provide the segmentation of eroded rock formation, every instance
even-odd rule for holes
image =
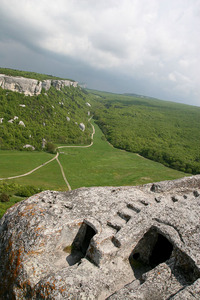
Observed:
[[[78,83],[73,81],[67,80],[49,80],[39,81],[35,79],[33,79],[21,77],[8,76],[3,74],[0,74],[0,87],[16,92],[23,93],[26,95],[32,96],[35,95],[39,95],[41,92],[43,87],[47,92],[49,90],[51,86],[53,86],[57,89],[59,90],[64,87],[67,86],[72,86],[77,87]]]
[[[175,300],[184,299],[200,299],[200,199],[200,175],[173,181],[169,181],[133,187],[105,187],[83,188],[70,192],[60,192],[46,191],[33,196],[9,209],[0,222],[0,280],[1,284],[0,299],[124,299],[171,299]]]

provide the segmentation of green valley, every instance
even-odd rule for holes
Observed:
[[[0,194],[4,193],[9,197],[9,201],[0,201],[0,217],[7,208],[17,202],[41,190],[68,190],[64,177],[65,176],[71,188],[98,186],[116,186],[137,185],[164,180],[169,180],[200,173],[200,108],[145,97],[137,95],[122,95],[83,89],[79,87],[69,86],[58,88],[51,86],[47,91],[43,87],[40,94],[32,96],[0,88]],[[1,73],[13,76],[22,76],[39,80],[58,79],[50,75],[39,74],[7,69],[0,69]],[[92,123],[95,128],[95,134],[92,140],[92,127],[88,119],[93,115]],[[54,154],[48,153],[50,148],[46,145],[55,146]],[[26,149],[24,145],[32,145]]]

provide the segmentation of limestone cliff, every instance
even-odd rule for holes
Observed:
[[[200,175],[173,181],[169,181],[135,187],[105,187],[83,188],[70,192],[58,192],[46,191],[31,197],[9,209],[0,222],[0,299],[109,299],[122,300],[126,299],[157,300],[171,299],[175,300],[190,299],[200,299],[200,228],[199,224],[200,216]]]
[[[39,95],[41,92],[43,87],[47,92],[49,90],[51,86],[53,86],[57,89],[59,90],[64,87],[66,86],[70,86],[77,87],[78,83],[73,81],[67,80],[47,80],[39,81],[35,79],[33,79],[21,77],[8,76],[3,74],[0,74],[0,87],[16,92],[23,93],[26,95],[32,96],[35,95]]]

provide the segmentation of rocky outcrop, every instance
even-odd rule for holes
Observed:
[[[105,187],[83,188],[69,192],[61,192],[45,191],[17,204],[8,210],[0,222],[0,299],[126,299],[175,299],[200,299],[200,224],[200,175],[173,181],[169,181],[133,187]]]
[[[67,80],[49,80],[39,81],[35,79],[33,79],[21,77],[8,76],[3,74],[0,74],[0,87],[16,92],[23,93],[28,96],[39,95],[41,92],[43,87],[47,92],[49,90],[51,86],[53,86],[57,89],[60,90],[60,89],[65,87],[66,86],[72,86],[77,87],[78,83],[73,81]]]

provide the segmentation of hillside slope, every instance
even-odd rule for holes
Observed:
[[[200,173],[200,108],[187,105],[170,102],[149,98],[142,98],[138,96],[127,96],[89,90],[97,100],[93,103],[94,113],[94,117],[110,143],[114,146],[118,148],[137,153],[152,160],[157,161],[167,166],[184,172],[196,174]]]
[[[17,92],[0,88],[0,149],[24,149],[24,145],[32,145],[35,149],[40,150],[44,147],[44,141],[49,142],[67,144],[79,143],[82,144],[90,142],[90,135],[91,129],[88,125],[88,115],[89,107],[87,102],[86,95],[78,86],[76,88],[72,85],[67,86],[61,85],[59,80],[54,80],[55,84],[49,86],[49,89],[42,88],[40,94],[32,96]],[[38,79],[45,80],[45,75],[38,74]],[[13,75],[10,69],[10,75]],[[85,130],[83,124],[81,127],[82,122],[85,126]]]

